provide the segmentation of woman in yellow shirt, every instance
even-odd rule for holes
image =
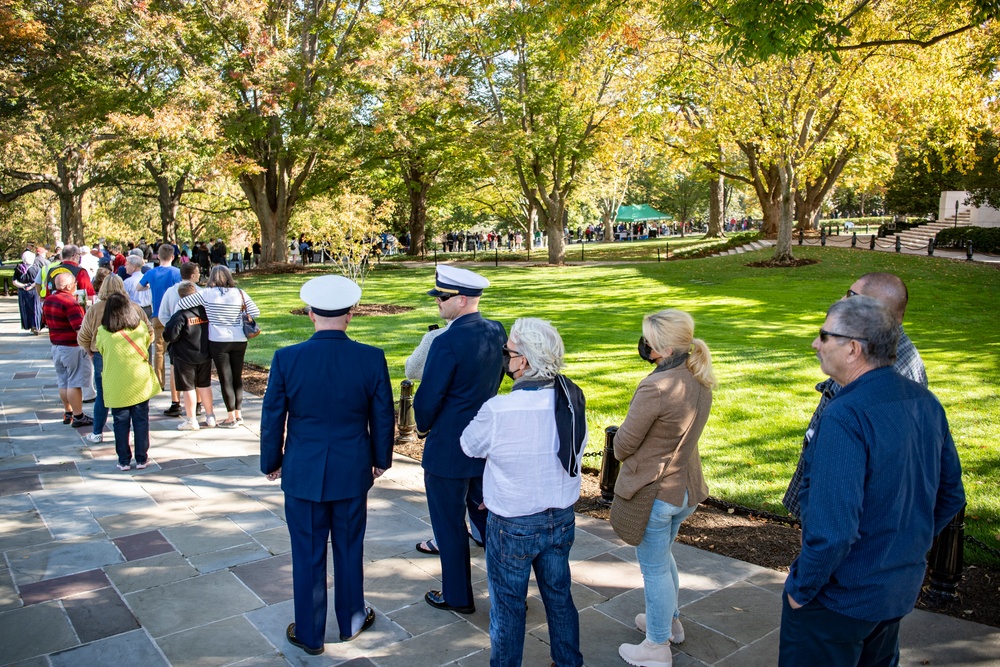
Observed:
[[[134,431],[136,469],[144,469],[148,463],[149,433],[149,399],[160,392],[161,388],[148,362],[149,336],[148,330],[125,295],[116,293],[108,296],[100,327],[97,334],[97,347],[106,362],[102,379],[105,405],[111,409],[119,471],[131,469],[132,452],[129,446],[129,430]]]

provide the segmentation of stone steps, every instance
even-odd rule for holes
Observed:
[[[714,257],[734,255],[743,254],[747,252],[752,252],[775,246],[775,241],[766,240],[757,240],[735,248],[731,248],[724,251],[720,251],[709,256]]]
[[[894,234],[903,242],[912,245],[926,245],[929,239],[935,238],[940,231],[958,226],[971,226],[971,212],[967,210],[959,213],[957,219],[935,221]]]

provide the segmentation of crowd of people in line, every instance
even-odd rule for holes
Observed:
[[[472,271],[441,264],[430,292],[446,325],[430,327],[405,363],[406,376],[420,383],[412,404],[418,434],[424,441],[422,468],[433,536],[414,547],[441,560],[441,586],[423,596],[431,608],[463,614],[475,613],[469,539],[485,547],[490,603],[491,666],[517,666],[522,660],[529,578],[533,571],[546,613],[553,665],[579,667],[583,660],[569,564],[587,429],[585,392],[562,372],[566,347],[551,322],[519,317],[510,329],[480,314],[479,303],[490,282]],[[965,504],[960,463],[943,408],[927,387],[923,360],[902,328],[908,297],[905,284],[891,273],[861,276],[829,310],[813,346],[827,380],[816,386],[821,398],[803,438],[801,456],[782,503],[802,522],[803,541],[784,586],[778,665],[892,665],[899,661],[899,620],[914,608],[932,540]],[[149,399],[169,387],[172,402],[165,414],[184,417],[180,430],[199,429],[202,408],[206,427],[235,428],[241,424],[242,366],[247,344],[241,316],[260,312],[222,262],[212,267],[203,288],[199,263],[174,264],[175,246],[164,243],[157,248],[158,264],[149,269],[137,249],[119,267],[99,267],[92,282],[80,249],[70,245],[34,276],[21,271],[18,286],[34,283],[42,300],[66,425],[93,428],[86,440],[100,443],[110,408],[120,470],[149,464]],[[292,549],[294,620],[285,630],[288,642],[313,656],[324,652],[327,605],[326,545],[333,547],[335,612],[342,642],[352,640],[375,623],[375,612],[363,602],[364,542],[368,490],[392,463],[395,419],[392,386],[383,350],[350,340],[346,332],[362,290],[346,277],[322,276],[305,282],[300,292],[316,333],[307,341],[275,352],[262,408],[260,470],[270,480],[281,480]],[[708,495],[698,447],[717,385],[709,346],[694,336],[695,322],[685,311],[665,309],[643,317],[637,355],[655,368],[637,387],[614,441],[614,455],[622,463],[611,514],[612,528],[635,549],[644,584],[645,610],[634,619],[645,640],[618,647],[622,660],[638,667],[670,667],[672,646],[686,639],[679,611],[679,574],[671,549],[682,523]],[[210,385],[214,362],[227,415],[216,421]],[[83,412],[84,391],[97,384],[92,417]],[[510,394],[498,394],[504,375],[514,380]],[[163,366],[166,352],[172,357],[169,379]]]
[[[184,261],[176,245],[163,242],[150,247],[143,239],[123,256],[120,245],[85,247],[68,244],[60,247],[51,262],[43,245],[26,250],[14,275],[19,294],[22,328],[35,335],[47,328],[66,425],[91,430],[84,438],[91,443],[102,443],[110,409],[119,470],[148,466],[149,430],[149,399],[167,389],[172,400],[164,415],[183,418],[179,430],[201,429],[199,416],[205,414],[205,427],[236,428],[242,424],[243,368],[247,342],[243,327],[243,314],[255,319],[261,313],[251,297],[239,288],[227,264],[225,245],[219,239],[209,257],[210,267],[203,271],[201,257],[207,250],[207,243],[195,243],[197,260]],[[217,420],[211,392],[211,367],[216,367],[227,416]],[[83,403],[93,402],[92,415],[84,413]],[[134,454],[129,444],[130,431],[135,445]]]

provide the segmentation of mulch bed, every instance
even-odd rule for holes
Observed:
[[[819,263],[820,260],[812,259],[796,259],[788,261],[780,261],[770,260],[750,263],[746,264],[747,267],[756,268],[793,268],[815,264]]]
[[[406,312],[413,311],[413,307],[402,306],[390,304],[356,304],[352,310],[352,314],[357,317],[370,316],[384,316],[400,314]],[[307,315],[306,308],[291,309],[290,314],[297,315]]]

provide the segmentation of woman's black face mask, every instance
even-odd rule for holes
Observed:
[[[512,379],[514,379],[514,374],[510,368],[510,364],[512,356],[507,349],[503,349],[502,353],[503,355],[503,359],[502,363],[503,371],[506,375]]]
[[[651,358],[653,350],[646,340],[644,336],[640,336],[638,344],[638,355],[645,361],[655,364],[657,361]]]

